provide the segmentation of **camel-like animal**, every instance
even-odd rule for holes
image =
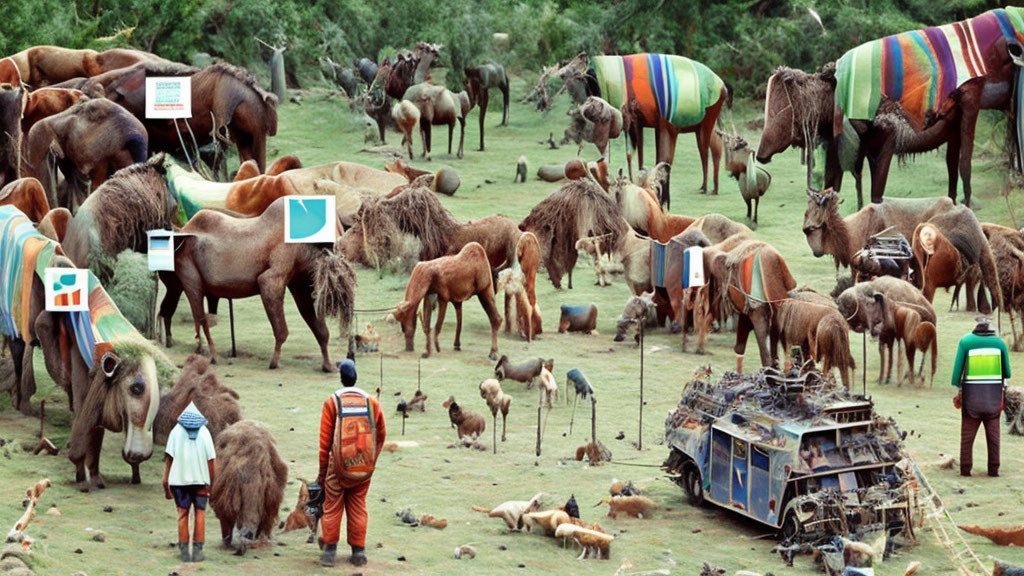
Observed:
[[[806,287],[790,291],[786,299],[777,304],[778,308],[772,327],[772,352],[777,355],[779,343],[785,352],[794,346],[800,346],[805,357],[822,364],[822,372],[829,375],[834,368],[838,368],[843,386],[849,391],[851,383],[851,371],[855,369],[855,363],[850,350],[849,326],[836,305],[830,298]]]
[[[929,378],[929,386],[933,387],[934,376],[937,369],[937,334],[935,325],[930,322],[922,321],[920,314],[911,308],[897,305],[892,314],[894,322],[893,331],[894,329],[898,341],[902,342],[905,349],[908,366],[906,376],[913,387],[915,381],[914,368],[914,360],[917,350],[922,352],[920,373],[922,387],[924,382],[924,365],[925,357],[930,351],[931,355],[931,364]],[[902,383],[904,376],[899,374],[899,368],[897,373],[898,382]]]
[[[0,206],[10,205],[16,207],[28,217],[33,223],[38,223],[49,213],[50,209],[45,190],[40,182],[34,178],[27,177],[15,180],[0,188]]]
[[[88,311],[79,312],[49,312],[45,310],[42,271],[48,267],[74,268],[57,243],[39,234],[25,216],[13,206],[0,206],[0,227],[4,232],[0,273],[9,280],[4,298],[0,299],[3,320],[0,327],[9,348],[15,382],[11,397],[14,407],[27,414],[31,411],[30,400],[36,389],[33,365],[33,346],[42,349],[47,374],[68,394],[68,404],[73,414],[67,456],[75,464],[77,481],[84,489],[105,487],[99,470],[100,456],[105,431],[126,433],[121,455],[132,467],[132,483],[140,482],[139,465],[152,456],[153,444],[152,425],[159,409],[161,380],[174,372],[173,365],[124,318],[96,278],[89,273],[87,292]]]
[[[515,253],[518,266],[524,277],[523,285],[528,303],[525,320],[528,327],[528,341],[532,341],[535,336],[543,333],[541,312],[536,293],[536,278],[541,262],[541,249],[536,236],[530,232],[525,232],[520,235],[516,245]]]
[[[503,66],[496,63],[488,63],[474,67],[468,67],[464,69],[465,76],[464,87],[469,99],[470,107],[479,107],[479,113],[480,151],[484,151],[485,118],[489,102],[489,91],[495,87],[501,91],[503,99],[502,120],[500,126],[508,126],[510,94],[508,77]]]
[[[209,346],[211,359],[215,360],[217,355],[203,301],[205,295],[221,298],[242,298],[261,295],[274,335],[275,344],[269,367],[275,370],[279,365],[282,346],[288,334],[283,305],[285,290],[291,292],[301,316],[315,336],[322,356],[321,370],[328,372],[335,370],[328,353],[329,332],[325,321],[326,317],[337,317],[343,333],[347,332],[353,312],[356,280],[354,271],[342,255],[331,246],[301,243],[283,243],[285,199],[278,199],[258,218],[237,218],[209,210],[199,211],[181,231],[187,236],[176,238],[175,271],[159,273],[167,289],[158,314],[167,330],[180,297],[183,292],[189,301],[196,331],[197,344],[201,347],[200,328]]]
[[[820,141],[826,145],[825,186],[840,189],[843,169],[852,169],[857,183],[859,206],[863,204],[859,177],[866,157],[871,169],[871,202],[881,203],[893,155],[926,152],[947,144],[948,195],[956,200],[958,172],[963,184],[964,204],[971,205],[971,163],[977,118],[981,109],[1010,110],[1014,103],[1011,95],[1017,69],[1012,51],[1020,54],[1019,46],[1024,37],[1020,8],[1010,7],[989,11],[968,20],[922,30],[910,31],[865,43],[846,52],[835,64],[828,64],[813,75],[780,66],[769,80],[766,93],[764,130],[757,156],[763,164],[789,146],[803,147],[810,182],[814,146]],[[912,45],[921,49],[903,51],[903,47]],[[861,65],[873,61],[875,66]]]
[[[457,153],[458,158],[462,159],[465,128],[465,117],[463,111],[463,104],[458,95],[448,90],[443,86],[426,83],[412,85],[403,95],[402,100],[410,102],[419,109],[419,124],[423,147],[423,156],[430,160],[432,139],[432,126],[448,125],[448,155],[452,154],[454,128],[458,122],[460,128],[460,141]]]
[[[882,276],[870,281],[859,283],[843,291],[836,300],[841,314],[848,321],[850,328],[859,333],[867,332],[878,340],[879,353],[881,358],[878,384],[891,381],[893,350],[898,335],[895,329],[895,322],[887,319],[887,315],[892,313],[897,305],[912,309],[920,316],[921,320],[937,326],[937,317],[931,304],[918,289],[908,282],[888,276]]]
[[[982,226],[995,260],[1003,301],[992,302],[999,310],[1008,312],[1013,336],[1012,348],[1019,352],[1024,346],[1024,342],[1017,333],[1015,313],[1024,321],[1024,234],[1017,230],[1007,227],[986,223]]]
[[[426,339],[426,350],[422,356],[430,357],[432,347],[440,353],[438,338],[444,321],[447,305],[450,301],[455,309],[457,322],[454,346],[455,351],[461,350],[462,303],[474,296],[478,298],[489,320],[491,327],[491,345],[489,356],[493,361],[497,359],[497,334],[502,320],[496,306],[490,267],[484,247],[475,242],[470,242],[458,254],[418,263],[413,269],[403,300],[399,302],[389,319],[399,322],[405,335],[406,351],[414,350],[415,321],[419,307],[423,302],[422,324]],[[431,311],[435,301],[438,306],[438,318],[431,343]]]
[[[173,387],[161,393],[160,407],[153,425],[155,441],[159,444],[166,444],[167,436],[177,423],[177,419],[187,406],[193,402],[207,420],[206,426],[215,442],[223,430],[242,420],[242,411],[237,392],[223,383],[212,370],[210,360],[198,354],[192,354],[187,358],[180,374]]]
[[[967,283],[967,310],[972,311],[978,309],[985,314],[992,313],[982,288],[987,288],[993,302],[998,303],[1002,301],[1001,291],[996,263],[987,239],[980,224],[972,210],[963,206],[957,206],[948,211],[936,215],[916,228],[912,238],[912,247],[921,275],[921,288],[927,299],[933,300],[935,288],[947,288]],[[975,285],[980,274],[982,282],[977,291],[978,297],[975,301]]]
[[[268,539],[277,521],[288,477],[288,466],[281,458],[276,448],[276,441],[266,425],[252,420],[244,420],[230,426],[219,434],[215,443],[217,458],[217,474],[211,489],[211,504],[221,525],[222,540],[225,546],[235,546],[237,555],[244,555],[248,545],[258,540]]]
[[[19,86],[23,84],[20,72],[18,67],[14,60],[10,57],[0,59],[0,84],[9,84],[13,86]]]
[[[535,206],[519,225],[520,230],[535,234],[539,242],[549,277],[556,288],[561,288],[561,278],[568,272],[569,278],[568,288],[572,288],[572,270],[578,258],[578,253],[575,247],[577,241],[583,237],[604,236],[609,245],[617,245],[621,236],[625,235],[629,228],[614,200],[595,182],[585,179],[569,181]]]
[[[473,445],[482,435],[486,427],[486,423],[482,415],[466,410],[463,410],[455,400],[453,396],[449,396],[442,404],[443,408],[448,411],[450,422],[452,427],[457,429],[457,436],[459,440],[467,445]]]
[[[593,125],[592,141],[597,148],[600,156],[610,160],[610,140],[618,138],[622,132],[623,126],[622,112],[598,96],[588,96],[579,109],[581,117]]]
[[[586,96],[600,96],[620,112],[625,107],[632,107],[630,136],[638,153],[639,166],[643,167],[643,128],[655,128],[657,162],[673,163],[677,134],[695,132],[703,175],[701,193],[707,192],[709,150],[712,154],[714,191],[717,195],[721,146],[711,145],[717,138],[715,127],[723,105],[731,106],[730,91],[721,78],[703,64],[680,56],[660,54],[637,54],[617,56],[591,56],[580,53],[555,73],[567,84],[582,84],[584,90],[570,90],[579,105]],[[675,85],[689,96],[672,99],[676,106],[662,107],[657,103],[666,101],[668,85]],[[667,209],[670,205],[667,182],[660,201]],[[675,82],[657,80],[666,77],[673,78]]]

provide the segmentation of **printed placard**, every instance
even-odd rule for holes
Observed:
[[[336,217],[336,196],[288,196],[285,203],[285,243],[334,243],[337,236]]]
[[[88,270],[71,268],[46,268],[44,276],[45,280],[45,310],[52,312],[88,311]]]
[[[146,118],[155,119],[192,118],[191,99],[191,77],[184,76],[182,77],[146,77],[145,112]]]
[[[700,287],[705,285],[706,281],[704,273],[703,248],[698,246],[694,246],[686,249],[683,256],[683,287],[686,288]]]
[[[150,271],[174,271],[174,232],[166,230],[151,230],[147,231],[148,243],[147,249],[148,261],[148,267]]]

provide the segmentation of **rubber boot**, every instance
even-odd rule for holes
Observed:
[[[192,547],[192,562],[202,562],[205,560],[204,549],[204,542],[193,542]]]
[[[328,544],[324,546],[320,561],[321,566],[328,567],[334,567],[337,549],[337,544]]]
[[[179,557],[182,562],[187,563],[193,561],[189,552],[189,543],[178,542],[179,553]]]
[[[365,548],[360,546],[352,546],[352,555],[349,561],[352,565],[357,566],[365,566],[367,563],[367,557],[365,553]]]

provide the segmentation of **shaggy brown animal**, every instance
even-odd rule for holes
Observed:
[[[607,243],[613,246],[618,244],[620,238],[628,233],[629,228],[614,200],[594,182],[584,179],[568,182],[534,207],[529,214],[519,225],[520,230],[534,233],[538,239],[550,278],[555,288],[561,288],[562,275],[569,274],[569,288],[572,288],[571,273],[579,255],[574,246],[580,238],[607,235]]]
[[[399,193],[385,198],[375,197],[365,197],[358,216],[363,248],[367,258],[365,263],[378,268],[398,255],[402,247],[401,236],[410,235],[418,239],[422,246],[416,260],[430,260],[446,255],[459,224],[432,192],[424,178],[412,182]]]
[[[987,538],[997,545],[1002,546],[1014,546],[1019,547],[1024,546],[1024,525],[1011,528],[985,528],[975,525],[962,525],[958,527],[964,531],[973,534],[982,536]]]
[[[1015,312],[1020,316],[1024,324],[1024,236],[1018,231],[1007,227],[985,223],[982,227],[994,257],[1002,295],[1002,301],[992,302],[999,310],[1009,312],[1011,330],[1013,337],[1012,350],[1019,351],[1024,347],[1024,343],[1016,330]]]
[[[478,298],[490,322],[491,328],[491,344],[489,356],[492,360],[497,358],[497,334],[502,320],[496,306],[490,268],[485,251],[480,244],[471,241],[457,255],[440,257],[430,261],[417,263],[411,274],[403,300],[399,302],[389,318],[399,322],[405,336],[407,352],[414,350],[415,321],[421,302],[423,303],[422,324],[426,337],[426,350],[423,357],[429,357],[433,348],[440,353],[438,337],[444,322],[447,305],[450,301],[455,309],[457,321],[454,347],[457,351],[461,349],[462,304],[474,296]],[[438,307],[438,316],[431,343],[431,314],[434,301]]]
[[[443,408],[447,410],[452,427],[457,429],[457,433],[459,441],[474,442],[480,438],[486,427],[485,419],[479,414],[464,410],[456,403],[453,396],[449,396],[447,400],[442,403]]]
[[[0,187],[0,206],[9,205],[15,206],[33,222],[38,224],[49,213],[50,209],[45,190],[39,181],[34,178],[20,178]]]
[[[929,379],[929,386],[933,387],[934,376],[937,369],[937,334],[935,325],[930,322],[922,321],[920,314],[910,307],[896,305],[892,315],[895,324],[893,328],[895,332],[897,340],[902,342],[905,348],[908,367],[906,375],[910,379],[910,384],[914,386],[914,360],[917,350],[922,352],[920,374],[923,382],[924,361],[927,353],[931,351],[931,365]],[[899,374],[899,368],[897,372],[898,383],[902,384],[904,376]]]
[[[306,507],[309,501],[309,495],[308,484],[304,479],[300,485],[298,497],[296,504],[292,512],[288,516],[283,524],[283,531],[285,532],[302,529],[311,529],[314,525],[314,520],[306,511]]]
[[[609,506],[608,516],[615,519],[621,514],[634,518],[650,518],[653,512],[658,506],[654,501],[644,496],[622,496],[620,497],[607,497],[601,500],[598,505],[603,503]]]
[[[211,489],[211,504],[220,522],[224,546],[236,545],[236,554],[243,555],[248,545],[255,541],[269,538],[278,518],[288,474],[288,467],[278,454],[275,441],[269,430],[264,424],[250,420],[243,420],[222,431],[216,441],[217,463],[217,473]]]
[[[193,353],[186,360],[181,373],[172,388],[161,394],[160,406],[154,424],[154,441],[160,444],[165,444],[168,435],[175,425],[178,418],[190,402],[194,402],[197,408],[207,419],[207,426],[214,441],[223,430],[241,420],[242,414],[238,393],[222,383],[210,366],[210,359]]]
[[[6,84],[0,84],[0,136],[4,136],[0,141],[0,187],[21,177],[21,157],[23,134],[21,127],[21,118],[26,96],[23,88]]]
[[[504,309],[505,333],[509,334],[514,325],[517,333],[528,341],[532,341],[534,312],[529,303],[524,283],[524,276],[520,268],[516,267],[503,270],[498,273],[495,286],[496,293],[504,291]]]
[[[851,382],[851,370],[855,369],[855,363],[850,350],[849,327],[835,303],[829,298],[807,287],[790,291],[788,298],[777,304],[778,309],[772,327],[773,355],[778,353],[777,344],[782,344],[784,352],[794,346],[800,346],[806,357],[822,363],[822,373],[830,374],[833,368],[838,368],[843,386],[848,390]]]
[[[457,254],[466,245],[471,242],[476,242],[482,245],[486,252],[492,269],[499,270],[512,265],[516,260],[518,242],[523,234],[518,228],[516,221],[506,216],[500,215],[493,215],[476,220],[471,220],[459,225],[450,240],[447,255]]]
[[[481,382],[479,386],[480,395],[485,401],[492,413],[493,432],[496,434],[496,415],[500,411],[503,418],[502,436],[501,441],[506,442],[506,429],[507,417],[512,400],[511,396],[504,393],[499,382],[494,379],[488,379]]]

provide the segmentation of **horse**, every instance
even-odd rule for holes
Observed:
[[[464,69],[465,76],[464,87],[469,97],[471,107],[479,106],[480,151],[484,151],[484,134],[485,118],[489,101],[489,91],[495,87],[501,91],[503,99],[503,114],[500,126],[507,126],[510,100],[509,83],[508,77],[502,65],[495,63],[490,63]]]

